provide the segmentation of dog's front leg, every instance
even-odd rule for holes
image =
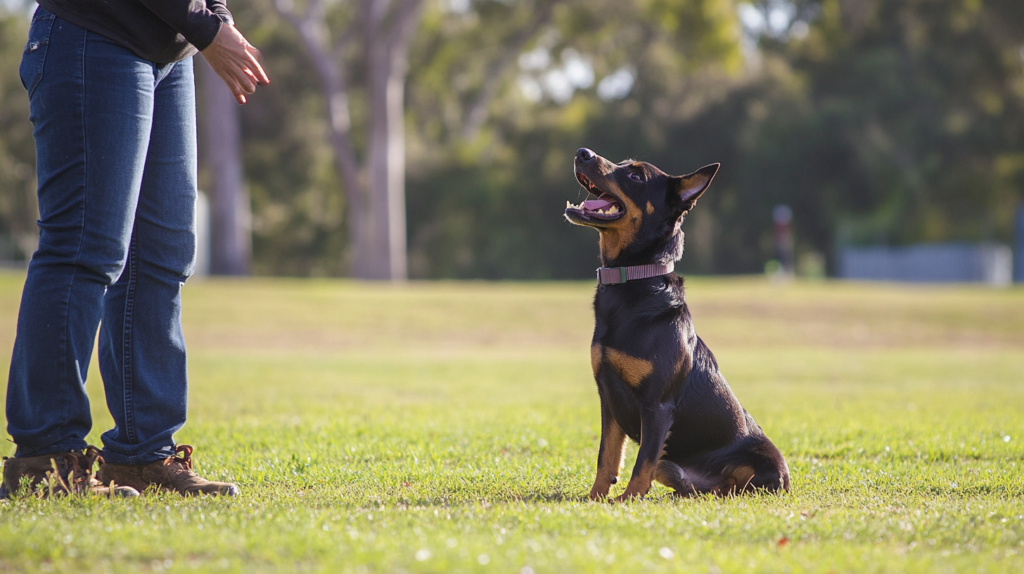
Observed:
[[[603,398],[601,398],[601,414],[602,424],[601,439],[597,464],[597,471],[594,483],[589,495],[591,500],[599,500],[607,497],[611,486],[617,482],[622,461],[626,437],[624,432],[614,419]]]
[[[655,405],[643,410],[641,422],[641,439],[636,463],[625,492],[615,500],[622,501],[644,497],[650,489],[659,460],[663,451],[664,444],[673,421],[673,407],[669,405]]]

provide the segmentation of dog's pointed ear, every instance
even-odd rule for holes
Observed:
[[[677,200],[681,202],[683,212],[690,211],[695,205],[697,201],[709,186],[720,167],[720,163],[714,163],[701,168],[692,173],[686,175],[673,177],[673,184],[671,192],[677,195]]]

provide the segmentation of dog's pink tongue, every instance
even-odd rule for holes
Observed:
[[[582,205],[584,209],[592,211],[600,210],[612,204],[612,202],[606,200],[600,199],[590,200],[584,201]]]

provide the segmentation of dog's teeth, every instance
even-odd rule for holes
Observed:
[[[609,214],[617,214],[619,211],[618,207],[613,205],[608,211]]]
[[[567,209],[572,207],[572,205],[570,201],[566,200],[566,207]]]

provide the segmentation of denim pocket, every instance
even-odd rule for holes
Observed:
[[[41,80],[43,74],[46,54],[52,28],[55,19],[54,15],[40,7],[36,11],[33,17],[28,37],[19,68],[19,75],[23,85],[31,96]]]

